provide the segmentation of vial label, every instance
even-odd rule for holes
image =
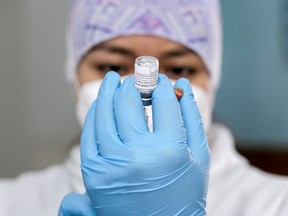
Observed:
[[[135,79],[135,87],[139,90],[145,91],[146,90],[150,92],[154,90],[156,88],[158,80],[158,71],[157,67],[155,68],[151,68],[139,66],[140,65],[135,64],[135,73],[134,71]]]

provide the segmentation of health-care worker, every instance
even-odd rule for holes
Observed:
[[[208,215],[275,216],[288,215],[288,179],[263,172],[249,165],[246,159],[236,152],[232,135],[226,127],[212,122],[212,111],[221,71],[221,20],[218,1],[214,0],[160,0],[154,1],[136,0],[74,0],[71,4],[71,17],[69,21],[67,43],[68,47],[67,70],[67,79],[75,90],[77,97],[77,116],[80,123],[84,124],[81,140],[81,161],[79,145],[73,148],[68,159],[64,163],[50,167],[42,171],[25,173],[12,180],[1,180],[0,185],[0,215],[57,215],[59,210],[59,215],[95,215],[95,212],[106,215],[146,215],[205,215],[205,210]],[[149,55],[158,58],[160,63],[160,70],[164,75],[159,76],[159,84],[153,94],[153,105],[155,132],[151,134],[147,133],[140,110],[141,104],[140,96],[133,86],[133,77],[128,77],[121,86],[119,81],[133,72],[135,58],[142,55]],[[194,98],[196,100],[208,138],[211,155],[209,171],[209,152],[200,118],[195,107]],[[169,81],[183,90],[184,94],[178,103],[174,95]],[[207,173],[210,173],[207,197],[206,201]],[[76,193],[67,195],[60,207],[63,197],[72,192]],[[99,90],[98,99],[94,102]]]

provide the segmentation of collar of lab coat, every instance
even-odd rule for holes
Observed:
[[[215,177],[224,173],[229,172],[238,168],[242,166],[247,166],[248,160],[238,153],[235,147],[235,141],[233,137],[231,132],[224,126],[220,124],[216,124],[214,123],[210,129],[208,135],[208,140],[211,152],[210,175],[213,177]]]

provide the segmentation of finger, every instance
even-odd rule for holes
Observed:
[[[146,121],[144,116],[144,112],[140,94],[134,85],[134,77],[131,76],[124,81],[122,85],[118,89],[115,95],[114,101],[115,119],[116,117],[117,127],[120,139],[125,143],[134,141],[139,139],[139,134],[141,134],[149,132]]]
[[[157,131],[166,133],[170,133],[174,134],[176,133],[183,132],[183,123],[181,115],[180,108],[178,101],[175,95],[174,89],[171,84],[169,79],[165,75],[159,74],[159,81],[158,85],[153,94],[152,106],[153,110],[153,117],[154,131],[157,132]]]
[[[96,214],[91,202],[88,196],[86,195],[82,195],[74,193],[70,193],[63,198],[61,205],[59,209],[58,216],[95,216]]]
[[[182,116],[187,133],[187,139],[188,145],[194,154],[201,156],[205,151],[205,153],[209,152],[209,148],[201,116],[196,103],[195,101],[190,82],[186,79],[185,78],[181,78],[176,82],[174,87],[180,88],[184,91],[184,95],[182,96],[180,100],[180,104]]]
[[[115,149],[115,144],[120,142],[118,135],[114,114],[113,106],[114,96],[116,91],[120,85],[120,75],[114,72],[108,72],[102,82],[98,95],[97,99],[96,114],[96,135],[99,151],[102,157],[105,157],[112,154]]]
[[[82,131],[80,143],[81,165],[82,164],[88,164],[92,161],[95,161],[99,154],[99,153],[96,140],[95,125],[95,112],[97,100],[95,100],[90,107],[86,116],[86,117]]]

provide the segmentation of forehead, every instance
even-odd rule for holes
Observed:
[[[154,55],[155,57],[159,57],[164,54],[167,53],[174,51],[185,52],[192,54],[196,54],[188,48],[181,44],[167,39],[154,36],[136,35],[132,35],[130,36],[123,36],[112,39],[111,39],[100,44],[95,46],[91,51],[96,51],[100,49],[98,48],[109,47],[116,47],[124,49],[130,51],[133,55],[137,56],[142,55]]]

